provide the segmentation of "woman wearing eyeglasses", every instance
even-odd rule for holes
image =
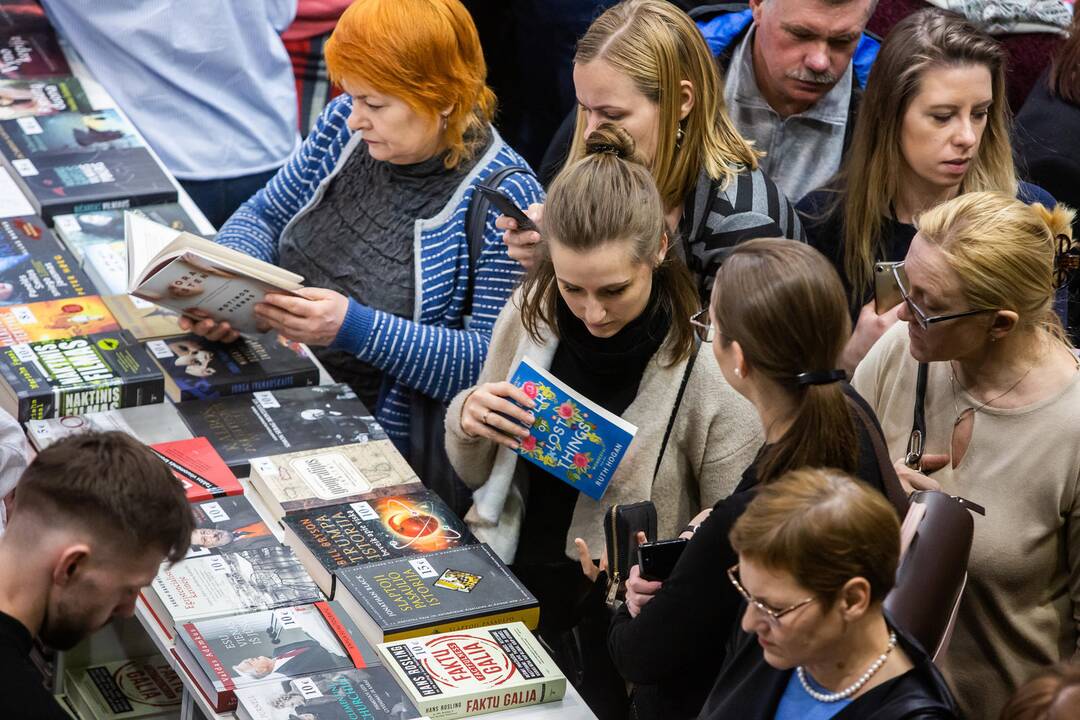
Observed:
[[[868,405],[844,383],[835,365],[851,328],[846,300],[839,278],[826,258],[808,245],[782,240],[761,239],[744,242],[735,248],[718,271],[704,331],[712,345],[713,359],[729,384],[755,406],[766,440],[753,464],[746,470],[736,493],[718,502],[690,540],[669,578],[662,583],[645,581],[634,567],[627,582],[627,605],[617,613],[609,637],[609,648],[620,674],[635,685],[633,700],[638,717],[671,720],[696,717],[723,661],[724,642],[736,617],[738,599],[722,572],[736,561],[727,535],[757,489],[800,467],[834,467],[853,474],[885,495],[890,482],[897,498],[897,516],[907,507],[892,468],[880,466],[873,439],[883,446],[881,431]]]
[[[1080,378],[1074,353],[1052,308],[1056,271],[1070,247],[1072,210],[1028,205],[1002,193],[968,193],[932,209],[916,220],[918,229],[898,276],[906,301],[900,309],[900,323],[884,335],[856,371],[854,385],[876,410],[906,489],[940,489],[983,506],[987,515],[975,518],[967,588],[943,667],[968,717],[995,718],[1012,691],[1039,667],[1072,657],[1080,645]],[[913,470],[903,463],[912,433],[920,363],[927,363],[923,410],[925,426],[921,459],[912,456]]]
[[[456,397],[447,413],[447,451],[463,481],[477,490],[466,520],[479,539],[490,543],[540,601],[540,634],[557,647],[561,633],[577,623],[577,606],[592,584],[582,585],[582,561],[595,577],[594,563],[603,548],[603,522],[607,506],[652,499],[657,509],[659,533],[672,538],[699,512],[731,492],[760,445],[760,431],[751,406],[724,382],[707,345],[697,341],[690,318],[699,308],[693,278],[676,253],[669,252],[662,202],[654,181],[625,129],[606,123],[589,134],[586,156],[564,169],[551,186],[545,218],[546,252],[500,315],[478,384]],[[505,379],[525,356],[586,397],[639,428],[600,502],[592,499],[514,452],[529,435],[531,399]],[[612,669],[603,644],[607,626],[602,627],[597,649],[622,700],[621,717],[625,717],[625,686]],[[600,712],[595,698],[582,691],[598,715],[616,717],[619,711]]]
[[[700,720],[825,720],[832,717],[845,720],[927,720],[959,717],[943,679],[923,650],[888,620],[881,603],[893,585],[899,559],[900,525],[892,507],[874,490],[839,471],[804,469],[790,472],[760,489],[731,530],[730,540],[739,562],[728,570],[727,578],[741,599],[741,622],[732,635],[725,664],[699,716]]]

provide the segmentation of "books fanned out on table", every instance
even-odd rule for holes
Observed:
[[[393,673],[419,710],[432,720],[451,720],[563,699],[566,689],[566,678],[525,626],[517,622],[380,644],[377,649],[386,667]]]
[[[315,385],[319,379],[319,370],[305,346],[272,332],[254,336],[245,336],[231,343],[212,342],[193,334],[147,342],[145,346],[165,375],[166,393],[175,402],[198,399],[207,399],[254,392]]]
[[[24,425],[28,438],[35,449],[39,451],[62,438],[79,433],[95,431],[101,432],[116,431],[124,432],[147,444],[177,440],[190,439],[192,435],[172,403],[163,403],[81,415],[70,415],[41,420],[29,420]]]
[[[422,555],[384,560],[337,570],[338,590],[335,597],[370,642],[374,643],[522,620],[530,628],[535,628],[539,617],[538,602],[486,544],[470,544]]]
[[[41,117],[30,117],[0,121],[0,156],[33,205],[36,213],[48,221],[61,214],[176,201],[177,193],[175,186],[136,135],[132,127],[112,109],[85,113],[63,112]]]
[[[328,443],[325,447],[251,459],[251,480],[276,520],[289,513],[422,489],[419,478],[391,442],[382,432],[373,430],[372,438],[383,437],[341,446]]]
[[[61,215],[54,218],[54,228],[58,236],[65,244],[75,258],[81,262],[85,256],[86,248],[95,245],[108,245],[112,243],[120,243],[120,248],[125,248],[125,212],[132,212],[146,217],[161,225],[177,230],[200,234],[200,229],[193,220],[178,203],[166,203],[139,207],[128,210],[108,210]],[[123,254],[123,261],[126,269],[126,249]]]
[[[83,720],[117,720],[129,718],[143,720],[162,720],[179,717],[181,707],[183,688],[181,679],[160,655],[112,662],[77,669],[68,669],[65,674],[65,687],[67,696]]]
[[[207,437],[231,469],[240,477],[248,475],[250,458],[366,442],[371,439],[387,439],[386,434],[350,388],[345,383],[270,391],[214,399],[182,402],[176,407],[194,435]]]
[[[45,340],[54,340],[120,331],[120,327],[100,297],[96,295],[86,295],[81,297],[39,301],[34,303],[8,306],[0,306],[0,347]]]
[[[167,227],[133,213],[126,215],[125,235],[127,247],[129,293],[197,319],[211,318],[229,322],[234,329],[244,333],[258,333],[253,308],[269,291],[294,295],[302,287],[303,277],[193,234]]]
[[[368,662],[375,660],[373,650],[362,639],[354,640],[346,626],[326,602],[288,607],[216,619],[186,623],[177,631],[176,655],[211,705],[219,713],[237,708],[236,690],[262,684],[281,688],[284,682],[314,674],[367,666]]]
[[[227,496],[243,494],[243,487],[206,438],[197,437],[150,445],[152,450],[169,466],[173,473],[182,483],[189,501],[196,502]],[[224,515],[224,519],[228,520],[228,515]]]
[[[27,117],[38,117],[63,112],[89,112],[93,109],[79,81],[73,77],[58,77],[38,80],[0,79],[0,120],[6,120]]]
[[[422,716],[386,667],[373,666],[362,669],[348,669],[316,674],[292,680],[260,684],[235,690],[238,702],[237,717],[241,720],[288,720],[312,716],[320,720],[413,720]]]
[[[561,382],[547,371],[526,357],[522,359],[509,381],[520,388],[536,403],[532,411],[536,419],[528,436],[520,444],[518,454],[595,500],[600,499],[637,431],[636,427],[591,401]]]
[[[0,305],[7,306],[49,300],[79,297],[97,294],[94,286],[40,218],[28,216],[0,220]]]
[[[335,597],[335,572],[341,568],[392,558],[417,555],[476,542],[465,525],[432,491],[422,488],[408,494],[387,496],[299,512],[284,517],[285,543],[293,549],[323,591],[330,597]]]
[[[160,371],[141,347],[117,332],[51,341],[47,340],[13,345],[0,350],[0,406],[21,422],[116,409],[163,402],[164,384]]]

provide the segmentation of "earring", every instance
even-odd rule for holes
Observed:
[[[685,134],[680,123],[680,125],[677,128],[675,136],[675,149],[681,149],[682,144]]]
[[[741,377],[741,371],[738,367],[734,367],[733,371],[736,377]]]

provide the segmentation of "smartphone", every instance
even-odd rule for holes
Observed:
[[[874,263],[874,279],[875,311],[880,315],[892,309],[903,300],[893,269],[900,262],[885,261]]]
[[[637,547],[641,578],[651,581],[663,581],[669,577],[674,567],[689,541],[683,537],[674,539],[642,544]]]
[[[480,192],[503,214],[514,219],[518,224],[519,230],[539,231],[537,227],[519,207],[507,196],[499,190],[478,183],[475,188]]]

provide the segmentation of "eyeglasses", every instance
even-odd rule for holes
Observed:
[[[739,578],[739,565],[737,564],[727,570],[728,578],[739,593],[748,603],[762,613],[768,623],[775,629],[779,629],[781,618],[813,602],[816,598],[810,597],[781,610],[774,609],[763,602],[753,597],[741,584]]]
[[[700,340],[704,343],[711,343],[716,333],[714,328],[711,323],[709,316],[709,309],[707,306],[691,316],[689,320]]]
[[[892,266],[892,272],[900,293],[912,314],[917,324],[923,329],[927,329],[929,325],[982,313],[996,311],[990,308],[970,310],[956,313],[930,316],[912,300],[910,296],[909,285],[904,268],[904,263],[900,262]]]

